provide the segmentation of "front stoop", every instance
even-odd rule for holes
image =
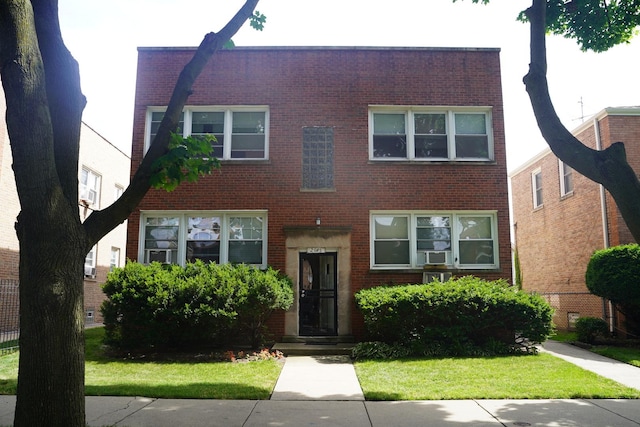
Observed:
[[[321,336],[323,337],[293,337],[285,336],[282,341],[275,344],[272,348],[273,351],[280,351],[286,356],[303,356],[326,355],[351,355],[352,349],[355,345],[353,337]]]

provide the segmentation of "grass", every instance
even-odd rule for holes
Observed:
[[[554,334],[550,339],[555,341],[564,342],[573,342],[577,341],[577,332],[557,331]]]
[[[590,350],[598,354],[614,359],[630,364],[637,367],[640,367],[640,349],[631,347],[622,347],[600,346],[594,346]]]
[[[456,399],[540,399],[555,398],[562,399],[589,398],[640,398],[640,390],[636,390],[599,376],[548,354],[484,358],[417,359],[386,361],[361,361],[354,363],[366,400],[433,400]]]
[[[115,360],[105,357],[101,350],[101,342],[104,331],[103,327],[86,330],[85,394],[91,396],[139,396],[165,398],[234,399],[268,399],[278,378],[282,364],[275,360],[262,360],[243,363],[217,362],[195,362],[185,363],[154,361]],[[15,394],[17,381],[18,352],[0,358],[0,394]]]
[[[537,355],[484,358],[411,359],[380,361],[356,361],[355,369],[367,400],[414,400],[481,399],[610,398],[640,398],[640,392],[594,374],[553,356],[543,353]],[[217,362],[171,362],[109,359],[103,354],[101,344],[103,328],[86,330],[86,395],[142,396],[168,398],[257,399],[267,399],[272,391],[282,365],[273,359],[243,363]],[[0,357],[0,394],[15,394],[18,362],[18,352]],[[640,361],[640,352],[634,350],[636,354],[628,354],[627,359]],[[612,350],[631,350],[616,348]]]

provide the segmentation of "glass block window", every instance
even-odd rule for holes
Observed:
[[[302,181],[302,188],[307,189],[330,189],[334,188],[334,130],[330,127],[304,127],[303,132]]]

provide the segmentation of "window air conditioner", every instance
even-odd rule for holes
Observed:
[[[423,275],[423,283],[427,284],[437,280],[438,281],[442,283],[446,282],[447,281],[452,278],[452,273],[444,272],[424,272]]]
[[[162,263],[170,264],[172,260],[172,249],[147,249],[147,255],[146,257],[147,263],[151,263],[155,261]]]
[[[425,264],[432,265],[440,265],[447,264],[447,251],[425,251]]]
[[[95,278],[96,274],[96,269],[97,268],[86,265],[84,267],[84,276],[86,277]]]
[[[79,199],[87,202],[87,204],[91,205],[96,203],[97,195],[97,191],[86,187],[82,188],[81,189]]]

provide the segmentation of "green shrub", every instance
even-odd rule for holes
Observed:
[[[525,349],[535,351],[533,345],[544,341],[552,332],[552,309],[542,297],[519,291],[502,280],[491,282],[469,276],[443,283],[435,282],[428,284],[377,287],[360,291],[355,295],[356,304],[364,315],[365,327],[369,339],[393,345],[401,345],[410,349],[412,354],[466,355],[481,354],[493,351],[507,352],[523,343]]]
[[[598,296],[608,299],[613,302],[616,306],[625,316],[627,329],[634,334],[640,334],[640,276],[640,244],[629,244],[604,249],[594,252],[587,266],[585,277],[586,285],[590,292]]]
[[[351,358],[358,359],[386,359],[406,357],[410,355],[409,349],[398,345],[393,345],[378,341],[374,341],[372,342],[361,342],[356,344],[352,350]]]
[[[606,337],[608,334],[608,325],[606,321],[600,318],[588,317],[582,317],[577,319],[576,324],[577,339],[582,342],[592,344],[595,342],[598,337]]]
[[[101,307],[105,324],[105,341],[111,345],[127,349],[154,347],[175,347],[212,345],[226,341],[231,337],[242,337],[253,344],[262,339],[264,321],[274,309],[289,309],[293,299],[291,281],[270,268],[264,271],[246,265],[208,264],[198,261],[184,267],[154,263],[147,265],[131,262],[110,273],[103,289],[108,298]]]

